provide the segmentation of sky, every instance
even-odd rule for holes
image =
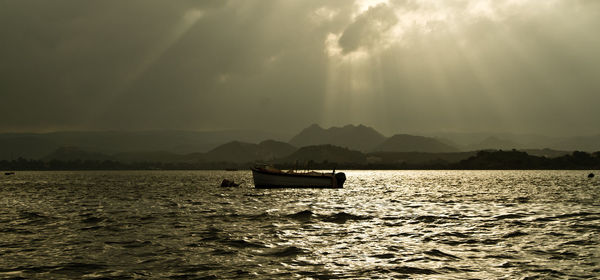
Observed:
[[[198,130],[251,129],[294,132],[315,123],[324,127],[357,124],[371,125],[385,134],[447,132],[503,132],[554,135],[588,135],[600,133],[600,1],[594,0],[299,0],[206,0],[202,1],[114,0],[0,0],[0,132],[43,132],[67,130],[143,130],[166,129]]]

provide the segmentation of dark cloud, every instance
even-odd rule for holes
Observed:
[[[600,37],[594,35],[600,20],[598,1],[551,0],[542,5],[537,1],[432,1],[396,0],[362,9],[351,1],[277,1],[273,0],[223,1],[180,1],[136,0],[130,1],[23,0],[0,2],[0,96],[0,131],[29,131],[71,129],[184,129],[255,128],[295,131],[313,122],[326,126],[365,122],[386,132],[454,130],[474,131],[491,130],[548,133],[598,133],[597,125],[600,115],[594,105],[600,101],[600,53]]]

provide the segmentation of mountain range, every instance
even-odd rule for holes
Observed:
[[[401,134],[386,137],[373,128],[363,125],[349,125],[325,129],[314,123],[291,137],[285,134],[250,130],[237,130],[202,132],[185,131],[105,132],[72,132],[0,134],[0,160],[9,160],[19,158],[50,160],[112,160],[124,162],[226,162],[241,163],[261,161],[299,161],[318,160],[363,162],[368,161],[432,161],[430,154],[440,154],[435,158],[447,161],[452,161],[471,155],[470,151],[489,149],[521,149],[542,156],[550,157],[563,155],[573,150],[592,151],[600,151],[600,135],[596,136],[562,138],[504,135],[470,135],[446,134],[446,138],[439,136],[424,136]]]

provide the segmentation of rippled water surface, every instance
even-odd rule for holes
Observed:
[[[19,172],[15,175],[0,177],[0,278],[38,278],[42,279],[83,278],[127,279],[132,278],[214,279],[233,278],[277,279],[400,278],[435,279],[577,279],[600,278],[600,179],[587,179],[585,171],[348,171],[345,188],[337,190],[292,189],[278,190],[257,190],[253,188],[250,171],[201,171],[122,172]],[[224,177],[243,184],[236,188],[222,188],[218,185]]]

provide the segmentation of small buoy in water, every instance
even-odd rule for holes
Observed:
[[[588,178],[594,178],[595,174],[594,176],[594,173],[590,173],[588,176]]]
[[[223,180],[221,184],[221,187],[236,187],[240,185],[236,183],[232,180],[224,179]]]

